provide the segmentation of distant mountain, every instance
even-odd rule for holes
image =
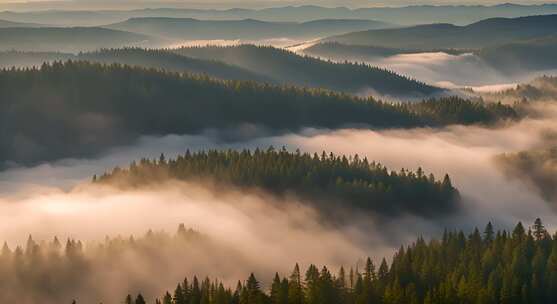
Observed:
[[[412,25],[430,23],[448,23],[464,25],[489,18],[500,17],[512,18],[526,16],[548,14],[557,14],[557,4],[533,5],[524,5],[504,4],[506,5],[484,6],[480,5],[464,6],[441,5],[435,6],[381,7],[352,9],[344,7],[329,8],[311,5],[278,7],[255,10],[256,9],[230,9],[224,10],[202,9],[166,8],[127,10],[82,11],[76,10],[52,10],[17,12],[0,12],[0,19],[21,22],[35,22],[47,24],[70,26],[96,26],[120,22],[137,17],[157,17],[190,18],[208,20],[231,20],[254,19],[265,21],[284,22],[303,22],[321,19],[368,19],[404,25]]]
[[[546,70],[557,69],[557,35],[553,35],[546,37],[509,43],[483,49],[478,52],[478,56],[492,66],[499,70],[509,73],[518,73],[526,71],[542,71]]]
[[[248,39],[285,38],[313,39],[327,36],[355,31],[390,27],[387,23],[368,20],[319,20],[303,23],[281,22],[268,22],[251,19],[214,21],[202,20],[187,18],[148,17],[132,18],[123,22],[104,26],[106,28],[174,39],[190,40],[207,39]]]
[[[304,57],[288,51],[269,47],[259,47],[251,45],[241,45],[228,47],[203,47],[181,48],[174,51],[178,54],[196,58],[222,61],[266,76],[284,84],[322,88],[356,94],[363,94],[376,93],[398,97],[418,98],[443,92],[440,88],[433,87],[386,70],[361,64],[329,62],[310,57]]]
[[[76,52],[100,49],[101,48],[111,48],[127,46],[155,46],[163,42],[161,39],[139,34],[100,28],[71,27],[73,28],[0,28],[0,51],[13,50],[47,52]]]
[[[332,41],[347,44],[375,46],[394,48],[417,49],[462,48],[480,48],[494,46],[519,40],[533,39],[554,34],[557,34],[557,15],[523,17],[511,19],[501,18],[488,19],[465,26],[457,26],[450,24],[432,24],[393,29],[386,29],[357,32],[327,38],[323,41]]]
[[[17,27],[21,28],[30,27],[40,27],[41,25],[33,23],[29,23],[15,22],[4,20],[0,20],[0,28],[10,28]]]

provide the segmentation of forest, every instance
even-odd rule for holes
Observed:
[[[305,127],[332,128],[347,126],[378,128],[436,127],[451,124],[480,124],[491,125],[501,121],[518,119],[518,115],[512,107],[496,103],[490,104],[453,97],[408,104],[393,104],[370,98],[361,98],[326,90],[281,86],[244,81],[222,81],[203,76],[167,72],[118,64],[105,65],[83,61],[44,63],[40,68],[6,69],[0,71],[0,161],[28,164],[62,158],[94,155],[109,147],[131,143],[141,135],[180,134],[194,134],[209,128],[218,129],[231,128],[247,124],[263,127],[275,132],[300,129]]]
[[[400,172],[390,171],[379,163],[369,161],[365,158],[361,159],[356,155],[347,157],[324,152],[320,155],[288,151],[284,149],[276,150],[271,147],[266,150],[220,151],[216,150],[188,152],[168,161],[163,155],[157,160],[142,159],[138,163],[133,162],[128,169],[115,168],[112,172],[93,178],[94,182],[127,187],[138,187],[171,179],[184,180],[208,180],[244,188],[258,187],[276,194],[292,193],[317,202],[321,210],[325,210],[328,204],[338,204],[386,215],[402,213],[412,213],[424,216],[431,216],[453,211],[458,207],[459,193],[453,186],[448,175],[439,181],[431,174],[427,175],[420,167],[416,172],[402,169]]]
[[[325,265],[321,268],[311,264],[303,274],[297,264],[290,275],[281,277],[276,274],[267,293],[252,273],[246,281],[239,281],[235,289],[225,288],[217,281],[205,279],[201,283],[194,277],[192,282],[180,282],[172,294],[168,292],[154,303],[167,304],[199,303],[232,304],[261,304],[265,303],[280,304],[349,304],[372,303],[397,304],[401,303],[432,304],[462,304],[466,303],[497,304],[512,304],[554,303],[557,299],[557,236],[551,236],[540,219],[536,219],[532,227],[527,229],[519,222],[512,231],[496,231],[489,222],[482,233],[477,229],[467,236],[463,231],[445,231],[441,239],[426,240],[419,238],[410,246],[402,246],[394,255],[389,265],[384,258],[377,267],[369,257],[362,268],[339,269],[338,274],[333,274]],[[144,297],[140,293],[133,303],[131,295],[126,296],[126,303],[145,304]]]
[[[393,256],[375,260],[368,258],[366,262],[333,270],[324,266],[308,265],[304,272],[297,263],[290,274],[264,274],[268,278],[275,277],[267,284],[260,283],[253,273],[245,280],[239,280],[236,286],[228,286],[218,279],[198,278],[191,274],[173,287],[167,286],[168,293],[161,292],[157,299],[152,290],[132,289],[140,291],[138,295],[120,296],[124,303],[201,304],[345,304],[375,303],[380,304],[416,303],[420,304],[441,303],[455,304],[476,303],[511,304],[552,303],[557,300],[557,236],[547,231],[540,219],[536,219],[531,227],[525,227],[520,221],[511,231],[497,230],[489,222],[482,231],[475,229],[468,234],[461,230],[445,230],[441,237],[429,240],[419,237],[410,245],[400,247]],[[181,225],[175,236],[150,232],[141,238],[107,238],[100,246],[84,246],[81,241],[69,240],[64,247],[57,238],[50,242],[37,243],[30,236],[25,249],[18,247],[12,250],[5,245],[0,256],[0,273],[2,277],[14,277],[18,280],[0,280],[0,288],[33,288],[31,293],[22,292],[20,300],[32,295],[46,299],[61,293],[60,286],[72,290],[78,290],[88,273],[99,266],[119,265],[127,250],[147,256],[172,248],[185,254],[204,243],[202,235]],[[60,298],[60,303],[70,303],[71,299]],[[2,291],[0,298],[9,299],[8,294]],[[58,285],[61,281],[68,285]]]
[[[442,89],[438,88],[393,72],[388,70],[370,66],[366,64],[349,62],[336,63],[307,56],[300,56],[292,52],[267,46],[241,45],[237,46],[229,46],[185,47],[172,51],[178,54],[201,59],[217,60],[244,68],[267,76],[285,84],[295,84],[300,86],[319,87],[355,94],[361,94],[367,90],[375,91],[380,94],[402,97],[424,97],[436,93],[442,93]]]

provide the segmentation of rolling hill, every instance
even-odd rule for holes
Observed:
[[[557,15],[521,17],[512,19],[502,18],[488,19],[465,26],[457,26],[450,24],[430,24],[401,28],[374,30],[357,32],[326,38],[324,41],[348,44],[386,47],[391,48],[418,49],[422,50],[452,48],[476,49],[514,42],[518,40],[525,40],[539,38],[557,33]]]
[[[476,54],[486,62],[495,68],[506,73],[520,73],[526,71],[544,71],[553,69],[557,69],[557,62],[556,58],[557,50],[557,35],[515,42],[495,46],[482,49]]]
[[[0,70],[0,165],[8,161],[23,164],[29,164],[63,158],[95,155],[112,147],[131,143],[142,135],[192,134],[208,129],[227,130],[244,125],[261,126],[276,133],[308,127],[338,128],[345,126],[362,126],[378,128],[396,128],[455,124],[494,123],[502,119],[516,118],[516,113],[511,107],[454,99],[443,99],[411,104],[388,104],[369,98],[358,98],[329,91],[276,86],[242,81],[224,81],[115,64],[109,66],[81,61],[46,64],[39,69]]]
[[[200,76],[204,75],[209,77],[226,80],[248,80],[264,82],[274,82],[269,78],[238,67],[229,65],[218,61],[197,59],[179,55],[163,50],[154,49],[150,50],[138,48],[122,48],[120,49],[102,49],[97,51],[87,52],[76,54],[53,52],[32,52],[10,51],[0,52],[0,68],[9,68],[13,67],[20,68],[40,67],[44,63],[51,63],[55,61],[82,60],[106,64],[118,63],[133,66],[163,70],[170,72],[196,74]]]
[[[335,63],[321,60],[310,57],[303,57],[291,52],[270,47],[261,47],[250,45],[239,45],[241,46],[219,47],[214,46],[204,47],[181,48],[174,51],[178,54],[203,59],[218,60],[264,75],[281,83],[301,86],[325,88],[338,91],[364,95],[372,92],[390,96],[418,98],[434,94],[443,93],[442,89],[430,86],[383,69],[376,68],[361,64],[345,63]]]
[[[275,38],[287,38],[310,39],[361,30],[384,28],[390,27],[387,23],[367,20],[318,20],[304,23],[274,22],[259,21],[254,19],[216,21],[212,20],[200,20],[189,18],[147,17],[132,18],[123,22],[103,26],[107,28],[172,39],[189,40],[196,40],[223,39],[232,40],[236,39],[251,40]]]
[[[75,27],[69,28],[62,28],[47,27],[43,28],[0,28],[0,51],[12,50],[42,52],[67,52],[76,53],[82,51],[94,50],[102,48],[113,48],[127,46],[155,46],[164,42],[164,40],[144,35],[102,28]]]

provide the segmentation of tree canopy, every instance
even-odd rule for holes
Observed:
[[[463,123],[492,123],[504,119],[513,119],[518,117],[511,107],[498,104],[490,106],[456,98],[413,104],[389,104],[370,98],[360,98],[324,90],[278,86],[246,81],[222,81],[203,76],[194,76],[115,64],[107,65],[78,61],[46,63],[40,68],[0,70],[0,161],[12,161],[26,164],[68,157],[80,157],[93,155],[109,147],[130,143],[142,135],[192,134],[208,128],[223,129],[247,124],[266,127],[277,132],[289,130],[294,131],[304,127],[338,128],[349,125],[382,128],[433,126]],[[444,113],[453,113],[448,117],[443,117]]]
[[[267,292],[262,288],[252,273],[246,281],[238,282],[236,289],[225,289],[220,282],[206,279],[200,293],[208,295],[204,303],[189,296],[196,286],[186,284],[179,285],[185,302],[176,302],[166,295],[164,304],[190,303],[229,304],[395,304],[403,303],[430,304],[465,304],[469,303],[502,304],[521,304],[554,303],[557,299],[557,236],[551,236],[539,218],[534,224],[528,231],[520,222],[512,231],[494,231],[491,223],[487,224],[482,234],[478,229],[467,235],[462,231],[445,231],[441,239],[427,241],[420,237],[411,245],[401,247],[394,255],[390,263],[384,258],[377,265],[369,257],[362,267],[348,270],[341,267],[336,274],[324,266],[309,265],[304,275],[300,273],[300,268],[296,264],[290,276],[280,277],[277,272]]]
[[[244,151],[226,150],[212,150],[186,153],[168,161],[162,154],[159,160],[143,159],[137,163],[133,162],[127,170],[118,168],[95,179],[99,183],[108,183],[126,186],[138,186],[161,182],[169,179],[188,180],[201,180],[210,179],[219,183],[246,188],[258,187],[276,194],[294,193],[302,197],[312,199],[319,207],[325,207],[331,204],[338,204],[382,214],[410,213],[431,216],[456,210],[459,198],[458,191],[453,186],[448,175],[442,180],[437,180],[432,174],[428,175],[420,168],[415,172],[404,170],[398,172],[390,171],[379,163],[369,161],[356,155],[347,157],[324,152],[320,155],[297,152],[289,152],[284,149],[276,150],[272,147],[266,150]]]

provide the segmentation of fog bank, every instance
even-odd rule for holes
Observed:
[[[545,103],[530,117],[516,123],[489,128],[477,126],[454,126],[438,129],[386,130],[382,131],[349,129],[337,130],[307,129],[300,133],[269,137],[263,132],[250,132],[258,136],[252,139],[229,141],[215,131],[207,131],[204,135],[186,136],[143,137],[135,145],[113,149],[97,159],[65,160],[30,168],[14,168],[0,173],[0,239],[7,240],[11,247],[24,243],[29,233],[37,240],[51,239],[56,235],[62,239],[69,237],[89,241],[101,240],[107,235],[142,235],[148,228],[173,232],[180,223],[204,233],[218,244],[225,256],[208,253],[197,253],[202,259],[181,260],[172,265],[167,278],[179,281],[184,275],[216,276],[229,283],[245,277],[251,271],[268,275],[278,271],[286,275],[295,262],[325,264],[334,269],[342,265],[353,265],[367,256],[377,259],[390,255],[402,244],[410,242],[418,236],[438,237],[444,228],[481,229],[490,220],[499,228],[510,228],[519,220],[528,225],[541,216],[549,230],[554,230],[557,225],[554,209],[536,190],[520,179],[508,178],[495,161],[498,155],[545,147],[555,143],[557,106]],[[456,214],[433,220],[404,216],[378,221],[375,217],[344,210],[349,221],[341,225],[328,222],[317,211],[295,197],[277,198],[262,192],[242,192],[235,189],[216,189],[211,186],[188,183],[168,183],[161,187],[124,191],[90,185],[89,180],[93,176],[143,157],[156,158],[163,152],[169,158],[189,150],[217,148],[222,149],[266,148],[270,146],[320,153],[324,150],[340,154],[354,154],[378,161],[393,170],[421,168],[438,176],[448,173],[463,197],[463,209]],[[163,289],[162,282],[140,281],[152,290]],[[234,256],[233,262],[224,260]],[[261,277],[265,283],[271,278]],[[121,290],[132,288],[124,285]]]

